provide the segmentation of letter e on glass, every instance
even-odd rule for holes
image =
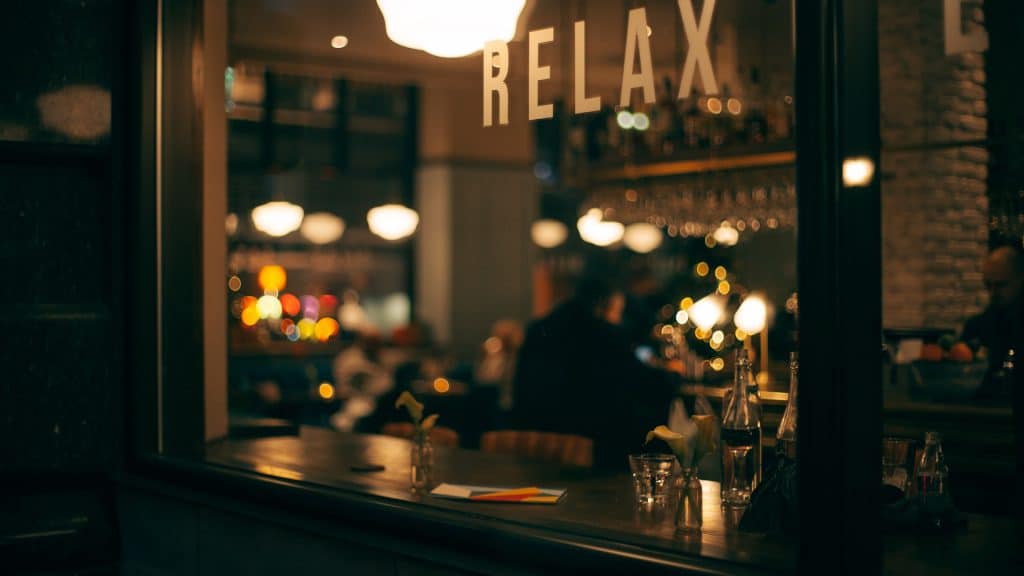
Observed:
[[[540,44],[553,42],[554,36],[554,27],[530,31],[528,40],[529,48],[529,61],[528,72],[529,76],[528,95],[528,116],[529,120],[553,118],[553,104],[542,105],[538,103],[539,97],[539,81],[551,79],[551,66],[539,66],[539,48]]]

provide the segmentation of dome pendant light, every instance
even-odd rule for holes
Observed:
[[[302,223],[304,211],[301,206],[285,201],[271,201],[256,207],[252,211],[252,220],[257,229],[273,237],[282,237],[298,229]]]
[[[376,0],[385,21],[387,36],[396,44],[446,58],[462,57],[481,50],[486,42],[494,40],[509,41],[515,36],[518,19],[526,4],[526,0],[435,0],[428,2],[421,0]]]
[[[412,235],[416,231],[419,221],[419,216],[416,211],[399,204],[387,204],[370,209],[367,214],[367,222],[372,233],[386,240],[397,241]]]

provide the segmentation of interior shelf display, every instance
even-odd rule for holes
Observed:
[[[719,243],[730,245],[746,232],[793,228],[796,223],[796,193],[792,168],[784,166],[776,168],[730,172],[696,173],[665,179],[636,182],[631,185],[605,184],[590,188],[581,208],[584,212],[595,207],[603,210],[606,218],[626,223],[646,222],[662,228],[669,237],[723,236]],[[722,228],[732,228],[737,234],[723,234]]]
[[[633,108],[608,108],[589,116],[572,115],[568,119],[568,149],[566,153],[566,175],[580,182],[673,175],[713,170],[762,167],[790,164],[796,159],[793,150],[793,102],[791,96],[762,97],[758,85],[744,98],[730,96],[728,86],[723,87],[722,95],[678,101],[674,99],[671,83],[665,78],[657,103]]]

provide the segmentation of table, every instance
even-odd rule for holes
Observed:
[[[686,555],[720,562],[731,573],[742,573],[744,566],[758,573],[791,573],[796,557],[795,543],[780,536],[741,533],[735,530],[739,517],[724,515],[720,506],[718,483],[703,481],[703,533],[697,536],[676,535],[674,528],[674,508],[654,513],[637,511],[632,502],[632,488],[629,474],[603,474],[504,455],[435,446],[435,482],[486,485],[526,486],[531,485],[567,489],[567,494],[556,506],[456,501],[411,493],[409,486],[409,441],[385,436],[343,434],[305,426],[298,437],[226,440],[209,445],[206,450],[206,462],[245,469],[286,479],[307,482],[461,515],[565,537],[578,537],[648,550],[655,554]],[[351,464],[374,463],[386,466],[383,472],[359,473],[350,471]]]
[[[737,532],[738,517],[720,508],[718,483],[703,481],[704,533],[693,536],[676,534],[673,523],[674,509],[653,513],[638,511],[632,502],[632,489],[628,474],[604,474],[513,457],[454,448],[435,447],[435,482],[515,486],[531,485],[568,489],[565,498],[555,506],[457,501],[414,494],[409,489],[409,441],[385,436],[344,434],[304,426],[296,437],[228,439],[207,446],[205,462],[326,488],[338,494],[358,497],[391,508],[402,506],[406,511],[457,524],[475,524],[500,533],[514,532],[520,537],[553,540],[610,554],[631,555],[638,562],[671,563],[671,559],[699,559],[707,573],[727,574],[740,573],[794,573],[798,541],[780,536]],[[940,534],[900,533],[884,537],[886,573],[907,574],[927,570],[932,574],[948,574],[971,567],[1007,566],[1013,559],[1013,526],[1009,519],[970,515],[967,530]],[[362,473],[350,471],[351,465],[368,463],[385,465],[382,472]]]

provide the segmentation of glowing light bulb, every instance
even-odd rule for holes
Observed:
[[[534,222],[531,227],[531,237],[534,243],[543,248],[554,248],[564,243],[568,236],[568,229],[566,225],[559,221],[551,219],[542,219]]]
[[[387,204],[370,209],[367,214],[367,220],[370,230],[376,235],[387,240],[395,241],[408,237],[414,233],[419,223],[419,216],[416,211],[399,204]]]
[[[724,312],[724,307],[720,298],[713,294],[704,297],[691,305],[687,311],[690,319],[702,332],[709,332],[720,319]]]
[[[273,237],[285,236],[299,228],[303,220],[304,212],[301,206],[284,201],[274,201],[260,205],[253,209],[251,214],[254,225],[259,230]]]
[[[305,216],[300,228],[300,232],[306,239],[315,244],[322,245],[334,242],[341,238],[345,230],[345,224],[343,220],[335,215],[327,212],[317,212]]]
[[[492,40],[509,41],[515,36],[517,23],[527,0],[490,0],[486,2],[461,0],[434,0],[427,2],[420,0],[377,0],[378,6],[384,18],[387,36],[395,43],[412,49],[421,50],[439,57],[452,58],[466,56],[482,49],[485,43]]]
[[[597,208],[592,208],[577,221],[577,228],[581,238],[586,242],[603,247],[608,246],[622,239],[624,232],[624,226],[619,222],[603,220],[603,212]]]
[[[623,243],[632,250],[639,253],[648,253],[659,247],[663,240],[663,235],[660,229],[654,225],[644,222],[640,222],[624,227]]]
[[[767,317],[767,305],[764,299],[757,295],[751,295],[745,299],[735,313],[733,320],[737,328],[741,330],[747,335],[753,335],[759,333],[765,328]]]

